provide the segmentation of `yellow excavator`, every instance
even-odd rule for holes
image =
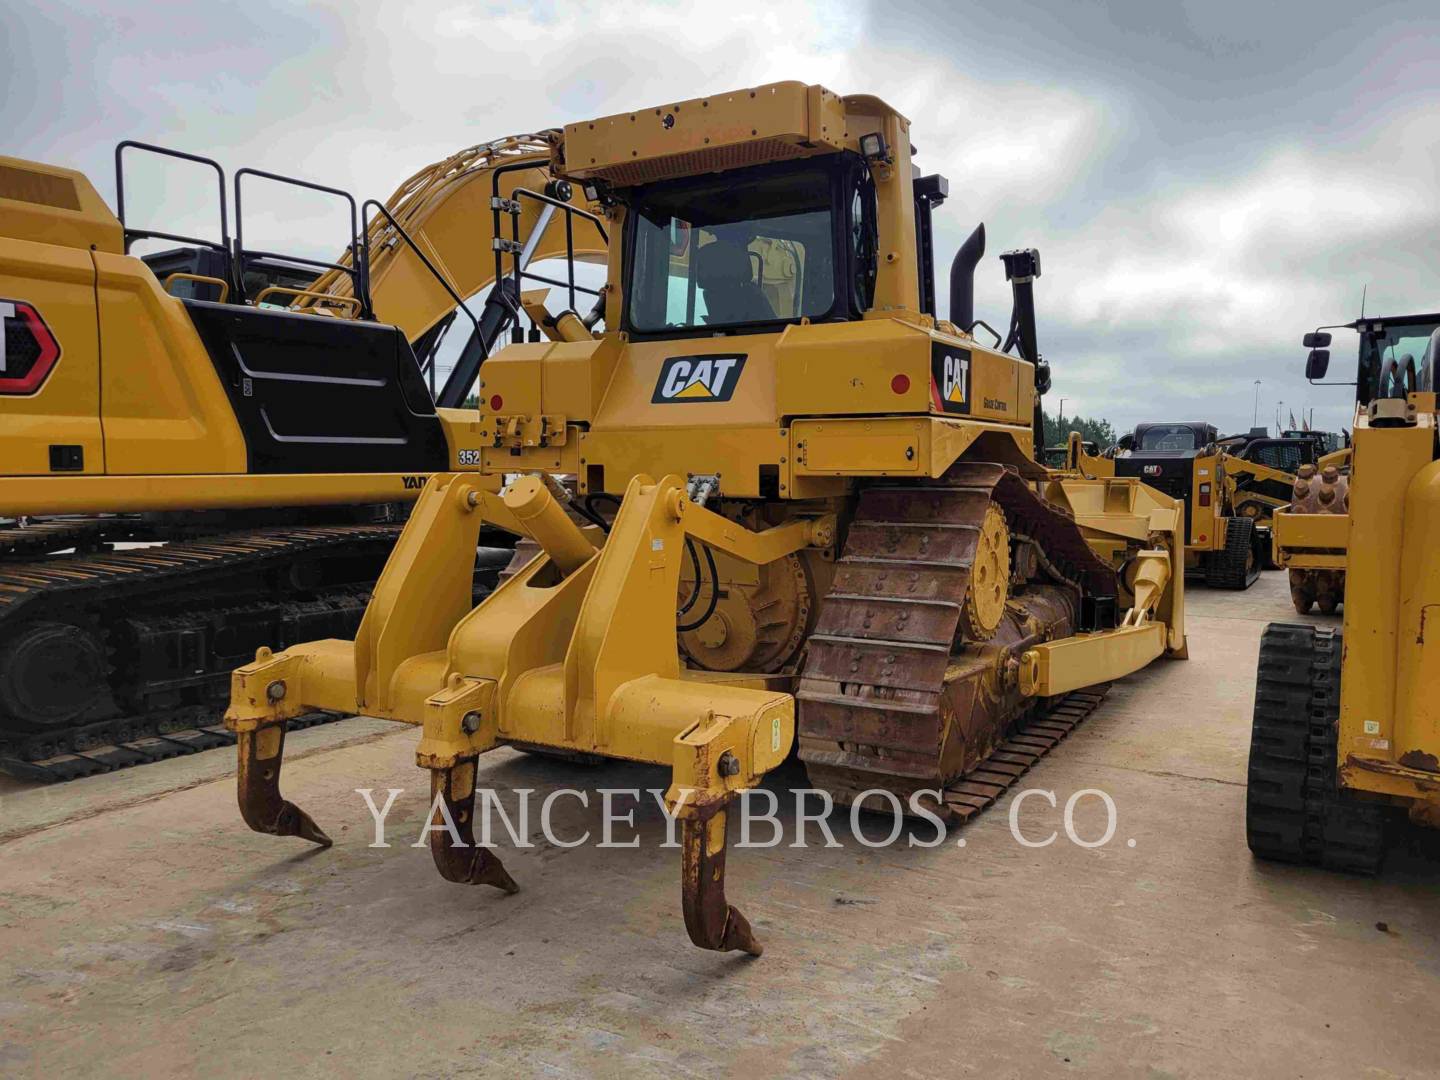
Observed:
[[[385,718],[419,727],[416,761],[432,782],[432,860],[447,880],[516,889],[495,850],[473,844],[478,756],[503,745],[660,764],[672,770],[666,805],[682,822],[682,905],[689,938],[703,949],[761,952],[748,921],[725,897],[726,824],[732,800],[797,751],[812,784],[844,803],[927,811],[959,822],[984,809],[1096,704],[1096,686],[1185,651],[1181,505],[1133,478],[1088,479],[1051,472],[1037,461],[1038,398],[1050,381],[1037,347],[1034,290],[1041,259],[1031,248],[1002,255],[1014,300],[1008,336],[981,343],[970,297],[985,234],[977,228],[951,265],[949,322],[937,317],[931,215],[948,191],[943,177],[912,172],[910,123],[882,101],[789,81],[569,124],[552,146],[551,173],[593,194],[611,237],[603,332],[502,348],[481,369],[479,470],[431,475],[375,589],[357,634],[261,651],[235,673],[226,724],[238,735],[240,812],[253,830],[330,844],[325,832],[279,790],[288,721],[318,707]],[[526,538],[506,579],[477,605],[469,584],[476,538],[487,524]]]
[[[552,135],[543,133],[477,146],[415,174],[386,204],[357,201],[344,191],[246,168],[228,178],[213,160],[130,141],[116,148],[117,212],[78,171],[0,157],[0,768],[38,779],[63,779],[229,742],[222,728],[205,730],[228,687],[229,672],[262,644],[353,632],[406,513],[430,475],[477,466],[482,442],[475,411],[461,409],[482,357],[505,333],[522,334],[521,271],[567,254],[573,276],[556,284],[576,307],[575,261],[605,257],[605,229],[586,201],[548,174]],[[206,239],[126,225],[124,164],[140,153],[185,160],[213,171],[219,195],[219,238]],[[259,185],[299,186],[334,199],[350,213],[345,255],[332,263],[247,247],[242,199]],[[471,330],[448,382],[437,388],[434,359],[441,336],[458,319]],[[130,252],[141,241],[182,245],[141,257]],[[489,286],[478,318],[461,302]],[[530,337],[557,331],[531,323]]]
[[[1440,828],[1440,700],[1434,692],[1435,671],[1440,670],[1440,638],[1433,621],[1440,610],[1440,566],[1435,542],[1440,533],[1440,409],[1437,404],[1437,370],[1440,366],[1440,312],[1397,316],[1365,316],[1347,325],[1360,340],[1355,386],[1355,415],[1349,483],[1313,474],[1297,484],[1295,505],[1276,515],[1278,539],[1294,570],[1325,576],[1322,611],[1343,600],[1343,626],[1273,623],[1264,630],[1259,656],[1248,773],[1246,827],[1249,846],[1258,857],[1362,873],[1378,872],[1385,854],[1385,828],[1394,811],[1405,810],[1413,823]],[[1329,366],[1332,326],[1306,335],[1308,380],[1321,385]]]

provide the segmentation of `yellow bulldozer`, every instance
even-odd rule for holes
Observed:
[[[601,220],[575,192],[548,176],[550,137],[541,133],[476,146],[415,174],[385,205],[313,183],[243,168],[228,179],[214,160],[129,141],[116,148],[116,212],[79,171],[0,157],[0,767],[41,780],[65,779],[230,742],[212,723],[234,667],[253,655],[256,647],[354,631],[409,506],[431,475],[478,464],[482,441],[475,411],[461,409],[481,358],[506,330],[520,334],[525,304],[512,269],[556,257],[602,259],[608,246]],[[211,172],[218,189],[218,229],[208,239],[126,223],[126,164],[138,155],[157,155]],[[334,200],[350,215],[344,254],[332,262],[255,249],[241,200],[262,185],[302,188]],[[434,358],[442,335],[457,319],[472,326],[449,380],[440,388]],[[582,288],[572,277],[556,282],[574,308]],[[491,287],[478,319],[461,301]],[[131,249],[142,243],[180,245],[139,257]],[[510,555],[502,550],[489,557],[491,579]]]
[[[1311,477],[1295,508],[1275,515],[1282,549],[1297,556],[1301,568],[1338,574],[1344,609],[1342,626],[1270,623],[1260,649],[1249,763],[1246,823],[1249,847],[1259,857],[1367,873],[1378,871],[1385,853],[1384,832],[1390,809],[1405,808],[1414,822],[1440,827],[1440,702],[1433,690],[1434,673],[1440,668],[1440,638],[1432,621],[1440,607],[1440,570],[1436,564],[1436,537],[1440,535],[1440,450],[1437,446],[1436,368],[1440,361],[1440,313],[1390,317],[1364,317],[1346,326],[1359,335],[1351,470],[1343,497],[1321,477]],[[1328,371],[1331,326],[1307,335],[1307,378],[1318,383]]]
[[[447,880],[516,888],[495,850],[473,844],[478,757],[504,745],[657,764],[672,771],[666,803],[682,824],[682,905],[689,938],[703,949],[761,951],[746,919],[724,895],[728,813],[734,799],[796,751],[812,783],[845,804],[878,798],[961,820],[987,806],[1083,713],[1084,690],[1184,651],[1182,514],[1178,502],[1132,478],[1087,479],[1051,472],[1036,461],[1037,400],[1050,378],[1038,351],[1033,289],[1041,264],[1033,249],[1002,255],[1015,300],[1007,340],[990,347],[973,337],[972,286],[985,235],[977,228],[952,265],[950,321],[938,318],[931,246],[932,212],[948,191],[944,178],[912,172],[910,122],[881,101],[789,81],[569,124],[552,142],[550,171],[600,205],[611,238],[603,330],[502,348],[480,368],[479,468],[430,476],[354,635],[261,651],[235,674],[227,723],[239,737],[239,808],[253,830],[329,844],[327,835],[279,790],[287,721],[317,707],[386,718],[418,727],[417,764],[431,776],[433,861]],[[526,538],[506,579],[477,605],[469,587],[477,535],[489,524]]]

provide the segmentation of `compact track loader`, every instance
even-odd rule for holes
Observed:
[[[1440,602],[1436,539],[1440,534],[1440,450],[1437,446],[1436,368],[1440,360],[1440,313],[1392,317],[1366,317],[1348,325],[1360,338],[1349,490],[1342,492],[1323,477],[1310,477],[1295,507],[1276,516],[1280,545],[1294,560],[1289,565],[1336,575],[1343,594],[1343,628],[1273,622],[1262,637],[1250,751],[1246,819],[1248,844],[1256,856],[1371,874],[1382,864],[1387,809],[1405,807],[1414,822],[1440,827],[1440,702],[1434,692],[1434,674],[1440,667],[1440,637],[1433,624]],[[1328,367],[1331,334],[1318,331],[1306,336],[1308,379],[1322,380]]]
[[[1245,590],[1255,582],[1270,559],[1271,533],[1262,509],[1276,490],[1289,494],[1289,479],[1262,465],[1226,453],[1220,446],[1217,428],[1205,422],[1145,422],[1136,427],[1125,448],[1108,457],[1088,454],[1072,432],[1068,467],[1083,476],[1133,476],[1183,502],[1186,571],[1202,578],[1208,587]],[[1278,489],[1272,486],[1277,479],[1283,481]]]
[[[1033,249],[1002,255],[1015,300],[1007,340],[984,345],[973,336],[972,277],[985,243],[978,228],[951,267],[951,322],[937,318],[930,217],[948,190],[944,178],[913,173],[910,123],[882,102],[792,81],[569,124],[554,145],[551,171],[600,201],[611,238],[604,332],[502,349],[481,367],[479,472],[432,475],[379,581],[356,636],[264,651],[235,673],[227,723],[239,736],[239,808],[253,830],[330,841],[279,789],[288,719],[319,707],[394,719],[420,728],[417,762],[432,778],[432,859],[447,880],[516,888],[495,850],[473,845],[478,756],[502,745],[654,763],[672,770],[666,802],[682,823],[682,910],[691,941],[705,949],[761,952],[746,918],[725,899],[726,820],[734,798],[795,752],[814,783],[842,803],[918,805],[960,821],[988,805],[1094,703],[1083,690],[1184,652],[1182,511],[1176,501],[1133,478],[1086,479],[1052,473],[1035,460],[1038,401],[1050,378],[1037,350],[1033,290],[1041,265]],[[489,524],[525,537],[505,581],[476,606],[468,584],[476,537]]]
[[[549,135],[507,139],[465,152],[415,175],[386,205],[357,202],[344,192],[245,168],[235,174],[232,194],[217,162],[139,143],[116,148],[118,214],[111,212],[86,177],[71,170],[0,157],[0,767],[34,778],[61,779],[227,743],[224,729],[203,731],[226,692],[230,672],[259,646],[354,632],[407,511],[430,475],[478,465],[481,441],[475,413],[459,410],[481,358],[507,327],[517,333],[523,312],[512,269],[538,258],[604,255],[603,226],[568,189],[549,187]],[[126,226],[123,163],[139,153],[156,153],[211,169],[219,184],[219,241]],[[258,250],[246,244],[241,192],[279,183],[320,191],[350,210],[348,250],[335,264]],[[434,346],[467,297],[499,278],[446,387],[435,387]],[[184,245],[141,258],[129,253],[137,241]],[[538,190],[521,205],[509,197],[515,187]],[[523,230],[533,242],[512,252],[507,246]]]

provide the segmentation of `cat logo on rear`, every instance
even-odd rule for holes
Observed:
[[[671,357],[663,362],[652,397],[652,404],[689,403],[717,403],[731,400],[745,363],[746,353]]]
[[[949,346],[936,342],[932,349],[932,398],[935,406],[943,412],[969,413],[971,353],[968,349]]]

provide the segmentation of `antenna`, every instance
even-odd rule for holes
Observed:
[[[1360,319],[1363,320],[1365,316],[1366,301],[1368,290],[1368,283],[1362,287],[1362,300],[1360,314]]]

